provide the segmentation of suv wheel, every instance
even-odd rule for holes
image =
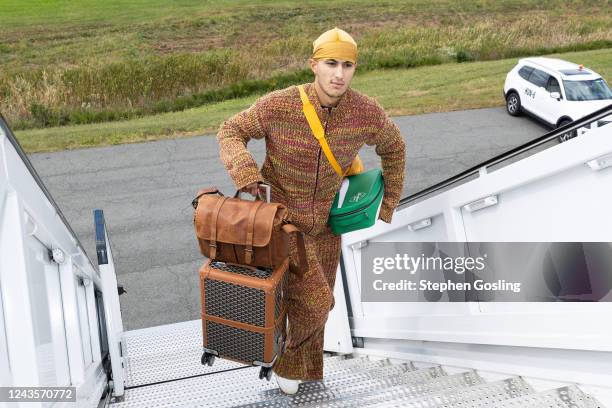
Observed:
[[[521,111],[521,104],[519,95],[515,92],[510,92],[506,97],[506,108],[508,113],[512,116],[519,116]]]
[[[562,143],[571,139],[577,136],[577,132],[576,130],[572,130],[562,134],[558,136],[558,139],[560,143]],[[557,127],[558,128],[562,127],[572,122],[571,120],[565,119],[561,121]]]

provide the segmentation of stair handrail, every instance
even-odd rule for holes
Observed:
[[[103,211],[100,209],[93,210],[94,218],[96,245],[96,249],[102,285],[104,313],[106,318],[107,334],[113,382],[112,387],[113,388],[112,395],[117,402],[122,400],[125,390],[125,378],[122,361],[122,346],[121,342],[123,331],[123,327],[120,306],[118,287],[112,252]]]
[[[490,167],[505,161],[520,154],[528,151],[544,144],[557,138],[561,135],[569,131],[573,131],[604,118],[612,114],[612,104],[607,106],[579,119],[561,127],[552,130],[537,138],[518,146],[482,162],[468,169],[446,179],[422,190],[402,198],[399,203],[398,208],[404,207],[413,202],[476,174]]]

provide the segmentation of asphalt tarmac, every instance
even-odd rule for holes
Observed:
[[[192,223],[193,211],[191,201],[198,189],[214,185],[228,196],[236,191],[218,156],[218,146],[214,134],[187,138],[49,153],[32,154],[30,158],[43,181],[62,210],[92,260],[96,262],[93,216],[93,209],[103,209],[111,242],[119,282],[125,286],[127,292],[120,297],[124,329],[129,330],[200,318],[200,301],[198,271],[205,259],[199,252]],[[503,107],[412,116],[395,117],[407,145],[406,174],[403,196],[410,195],[547,132],[546,128],[526,117],[510,117]],[[373,147],[365,146],[360,153],[367,169],[381,165]],[[247,147],[261,166],[265,154],[265,142],[253,140]]]

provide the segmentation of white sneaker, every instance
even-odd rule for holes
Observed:
[[[275,377],[278,385],[282,392],[291,395],[296,394],[299,388],[299,384],[302,382],[301,380],[289,379],[278,376],[275,372]]]

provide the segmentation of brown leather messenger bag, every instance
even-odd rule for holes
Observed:
[[[288,219],[288,210],[283,204],[265,202],[259,198],[253,201],[240,199],[238,190],[233,197],[224,196],[215,186],[199,191],[192,202],[194,209],[194,226],[201,253],[208,258],[220,261],[259,267],[274,268],[281,264],[289,255],[289,238],[295,233],[300,269],[306,267],[306,255],[302,233]]]

